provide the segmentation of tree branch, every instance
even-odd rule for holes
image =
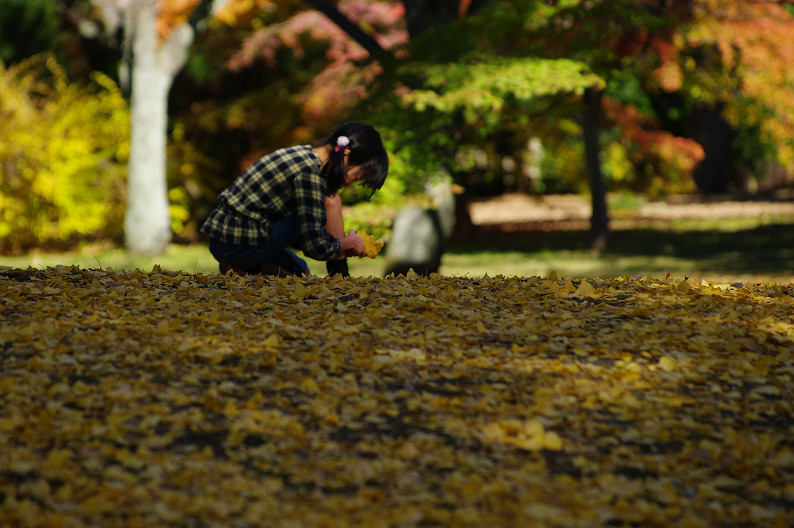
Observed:
[[[390,62],[393,58],[391,54],[383,48],[380,45],[374,38],[365,32],[356,24],[351,21],[347,16],[340,12],[334,4],[327,0],[308,0],[308,3],[327,17],[344,31],[367,51],[371,57],[382,63]]]

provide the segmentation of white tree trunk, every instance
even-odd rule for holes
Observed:
[[[156,29],[158,0],[90,0],[100,13],[108,33],[114,33],[120,26],[124,27],[126,36],[132,43],[131,138],[128,183],[127,207],[124,225],[126,246],[133,252],[145,254],[162,254],[171,240],[171,227],[166,176],[167,118],[167,103],[169,91],[174,78],[186,61],[187,53],[194,36],[192,28],[186,23],[175,29],[163,42],[159,42]],[[216,14],[229,0],[213,0],[212,12]]]
[[[131,103],[131,136],[127,207],[124,227],[127,248],[133,252],[145,254],[163,254],[171,240],[171,225],[166,178],[167,115],[168,94],[174,77],[184,64],[193,35],[192,30],[186,23],[174,30],[164,42],[158,42],[156,27],[156,3],[143,0],[133,6],[130,19],[133,51]]]

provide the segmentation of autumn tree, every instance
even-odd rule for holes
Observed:
[[[685,22],[690,16],[691,2],[685,1],[670,5],[664,2],[649,1],[587,2],[572,1],[555,7],[548,12],[546,23],[536,29],[533,35],[540,37],[545,50],[531,44],[536,52],[546,55],[575,58],[585,63],[605,81],[605,86],[586,89],[581,100],[581,122],[585,168],[590,191],[592,211],[590,235],[592,248],[605,251],[609,244],[609,218],[606,199],[607,188],[602,168],[601,128],[606,128],[605,102],[613,101],[613,92],[624,92],[624,82],[638,78],[637,70],[654,56],[653,42],[669,38],[677,25]],[[671,140],[670,134],[642,133],[641,114],[629,112],[630,118],[624,124],[624,130],[633,130],[647,140],[646,148],[653,148],[654,144]],[[633,101],[626,101],[630,106]]]
[[[481,54],[577,60],[605,82],[602,86],[590,86],[569,102],[579,101],[585,165],[592,202],[591,236],[594,247],[605,249],[609,236],[605,175],[601,164],[609,162],[614,182],[614,156],[621,156],[631,168],[623,170],[624,183],[634,180],[636,189],[658,193],[692,191],[696,182],[703,192],[725,189],[725,170],[714,170],[729,157],[728,142],[715,143],[719,130],[728,128],[727,141],[736,136],[735,131],[743,131],[745,151],[753,141],[770,146],[775,159],[791,168],[792,77],[787,66],[792,55],[792,40],[784,37],[792,31],[791,15],[782,6],[767,2],[714,2],[703,0],[670,3],[633,0],[537,3],[490,2],[483,16],[473,16],[432,36],[434,57],[452,61],[474,48]],[[574,109],[561,100],[555,110],[557,135]],[[681,102],[676,109],[658,103],[673,96]],[[717,129],[701,116],[713,116]],[[530,126],[538,130],[537,118]],[[469,97],[467,105],[478,98]],[[487,38],[498,33],[499,39]]]
[[[231,122],[253,131],[251,156],[265,148],[257,138],[268,133],[277,141],[309,140],[333,121],[351,115],[364,116],[381,126],[395,158],[391,181],[400,180],[402,190],[416,190],[434,174],[451,174],[473,189],[496,190],[525,179],[528,140],[540,136],[547,151],[542,172],[565,182],[581,176],[588,184],[593,203],[592,238],[597,247],[605,247],[608,234],[606,191],[612,184],[656,194],[693,191],[692,174],[703,160],[714,157],[696,136],[674,122],[673,114],[694,116],[692,109],[702,105],[726,116],[750,108],[755,96],[732,78],[725,49],[747,49],[753,41],[728,24],[719,34],[712,26],[744,17],[743,31],[751,18],[760,27],[770,26],[759,14],[781,8],[762,4],[730,16],[741,4],[723,3],[719,10],[704,0],[671,3],[646,1],[490,2],[438,2],[434,1],[378,2],[351,0],[335,4],[320,2],[288,6],[291,12],[279,11],[281,19],[259,17],[259,29],[247,37],[226,63],[225,70],[239,74],[262,63],[277,72],[273,85],[261,83],[261,96],[248,96],[227,107]],[[776,111],[756,111],[747,118],[730,118],[751,128],[785,137],[785,128],[766,120]],[[345,20],[366,31],[368,41],[357,42],[342,30]],[[395,69],[385,76],[377,45],[399,60]],[[659,103],[672,94],[684,102],[672,112]],[[762,55],[749,50],[735,71],[748,76],[745,59]],[[784,92],[769,92],[768,105],[785,101]],[[776,31],[784,31],[786,18],[781,13]],[[264,125],[255,130],[257,119],[236,116],[258,115]],[[276,118],[293,108],[298,112],[287,119]],[[291,94],[274,105],[279,90]],[[254,2],[242,19],[261,6]],[[787,83],[765,83],[783,90]],[[308,5],[319,7],[320,11],[304,9]],[[332,22],[342,16],[342,26]],[[287,89],[286,78],[295,80]]]
[[[794,29],[791,2],[759,2],[698,0],[692,23],[684,27],[667,41],[659,43],[659,61],[650,78],[661,109],[667,112],[667,126],[678,128],[704,146],[705,158],[693,173],[699,189],[705,193],[724,192],[732,187],[740,187],[747,175],[762,178],[769,161],[780,165],[790,176],[794,171],[794,91],[794,74],[790,67],[794,54],[794,41],[790,37]],[[690,113],[680,111],[687,106],[693,109]]]
[[[792,15],[778,2],[710,1],[700,0],[685,2],[620,2],[587,3],[587,8],[561,11],[563,23],[553,35],[562,45],[552,51],[568,57],[574,51],[608,81],[603,107],[607,125],[619,132],[626,156],[634,165],[637,190],[663,193],[699,190],[704,193],[723,192],[732,188],[741,188],[741,173],[757,171],[768,158],[791,168],[790,137],[792,79],[787,65],[792,54],[792,39],[783,37],[792,31]]]

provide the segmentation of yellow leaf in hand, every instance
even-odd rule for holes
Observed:
[[[366,256],[374,259],[380,252],[384,244],[384,242],[375,238],[363,231],[360,231],[356,233],[363,238],[366,252]]]

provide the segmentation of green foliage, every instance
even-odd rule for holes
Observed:
[[[116,237],[120,234],[123,216],[125,187],[124,183],[129,131],[127,104],[113,81],[101,74],[94,74],[92,84],[85,86],[69,83],[62,68],[51,54],[42,54],[7,69],[0,65],[0,137],[4,138],[0,147],[0,251],[19,250],[35,245],[51,245],[93,236]]]
[[[574,180],[585,181],[582,161],[569,155],[572,143],[568,123],[578,110],[575,105],[578,96],[588,87],[604,87],[604,81],[583,62],[564,57],[544,58],[541,45],[547,17],[557,11],[542,3],[493,1],[471,16],[428,31],[410,43],[410,58],[398,71],[398,95],[395,101],[372,110],[387,131],[394,154],[402,162],[395,165],[394,176],[405,180],[407,191],[421,191],[425,180],[439,174],[451,176],[471,194],[493,194],[517,190],[536,192],[581,188]],[[534,159],[527,145],[534,138],[540,138],[548,156],[542,160]],[[540,168],[543,176],[528,176],[530,167]]]
[[[0,4],[0,62],[11,64],[38,53],[57,49],[59,44],[58,28],[59,24],[58,3],[51,0],[3,0]]]
[[[406,72],[425,75],[423,89],[412,90],[402,100],[420,112],[429,107],[444,112],[462,109],[468,122],[485,114],[499,112],[511,101],[524,102],[534,98],[563,93],[581,93],[586,87],[603,86],[603,81],[580,62],[563,59],[553,60],[525,57],[520,58],[481,56],[464,63],[444,63],[438,64],[412,63]]]
[[[387,146],[394,156],[390,177],[400,180],[406,193],[421,193],[430,179],[441,177],[451,177],[471,194],[490,194],[519,189],[527,190],[534,185],[527,182],[524,167],[528,163],[527,142],[548,126],[548,114],[551,109],[588,87],[602,85],[602,81],[581,63],[565,59],[551,60],[534,57],[518,57],[469,54],[463,61],[435,62],[424,51],[425,61],[408,61],[397,73],[405,89],[398,90],[397,99],[372,105],[370,113],[376,115],[376,124],[382,129]]]

